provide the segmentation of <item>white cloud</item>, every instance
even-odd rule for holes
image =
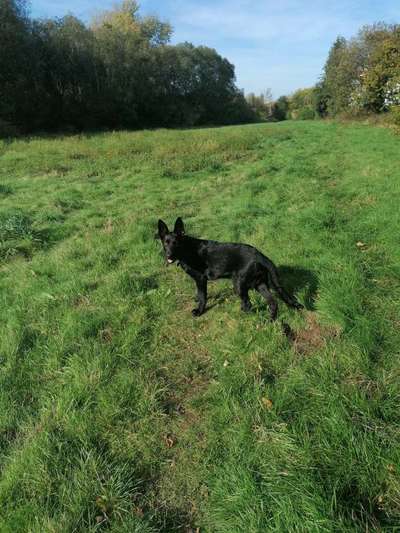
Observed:
[[[190,1],[178,2],[173,9],[174,15],[174,22],[178,35],[182,28],[199,36],[212,34],[220,39],[244,39],[254,42],[266,42],[276,40],[284,40],[287,44],[292,43],[311,41],[325,37],[329,33],[336,34],[339,26],[345,33],[352,25],[344,16],[347,10],[339,7],[336,3],[306,2],[291,0],[284,0],[278,3],[267,1],[252,2],[237,0],[229,1],[225,0],[217,2],[212,6]]]

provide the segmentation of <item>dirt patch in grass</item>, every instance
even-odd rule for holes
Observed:
[[[161,401],[165,424],[163,438],[163,443],[167,451],[167,459],[161,468],[153,485],[147,493],[143,503],[144,509],[157,509],[157,525],[161,531],[195,531],[198,524],[200,504],[206,490],[202,460],[207,444],[205,433],[205,424],[202,400],[207,393],[212,373],[211,366],[211,359],[207,344],[209,334],[206,325],[202,327],[197,324],[188,329],[180,328],[180,335],[176,336],[176,322],[165,328],[160,340],[165,352],[165,358],[159,371],[159,377],[164,383],[164,396]]]
[[[294,350],[299,354],[308,355],[324,347],[327,340],[334,338],[339,336],[340,332],[339,328],[336,326],[331,326],[321,325],[317,320],[316,315],[312,313],[308,313],[306,316],[306,323],[305,327],[299,330],[290,332]]]

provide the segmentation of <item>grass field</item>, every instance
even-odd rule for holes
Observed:
[[[113,533],[188,532],[295,532],[400,531],[400,213],[400,137],[382,128],[319,122],[287,123],[186,131],[152,131],[18,140],[0,143],[0,533],[108,531]],[[177,216],[183,216],[188,234],[219,240],[243,241],[259,247],[278,264],[284,285],[307,306],[300,314],[281,304],[277,323],[269,324],[266,304],[253,294],[254,313],[244,315],[228,281],[210,284],[209,312],[197,319],[191,317],[195,285],[178,267],[166,267],[159,242],[154,239],[159,216],[171,225]],[[282,334],[281,320],[287,322],[295,333],[289,339]]]

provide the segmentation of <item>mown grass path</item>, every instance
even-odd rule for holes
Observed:
[[[187,131],[163,131],[26,139],[0,145],[0,531],[25,532],[107,531],[148,533],[161,531],[255,532],[274,531],[398,531],[400,527],[400,477],[399,264],[400,138],[381,128],[318,122],[301,122]],[[278,323],[270,324],[263,300],[253,294],[255,313],[244,316],[228,282],[211,284],[209,311],[198,320],[190,317],[195,287],[179,268],[166,266],[154,234],[159,216],[170,223],[182,215],[189,233],[218,240],[243,241],[259,247],[278,264],[284,283],[308,308],[299,314],[281,304]],[[289,324],[293,332],[291,339],[282,334],[281,320]]]

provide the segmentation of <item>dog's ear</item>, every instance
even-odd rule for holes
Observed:
[[[166,224],[160,218],[158,221],[158,234],[160,239],[164,239],[164,238],[169,232],[169,230]]]
[[[184,225],[181,217],[178,217],[175,223],[174,229],[174,233],[180,236],[184,235],[185,233]]]

